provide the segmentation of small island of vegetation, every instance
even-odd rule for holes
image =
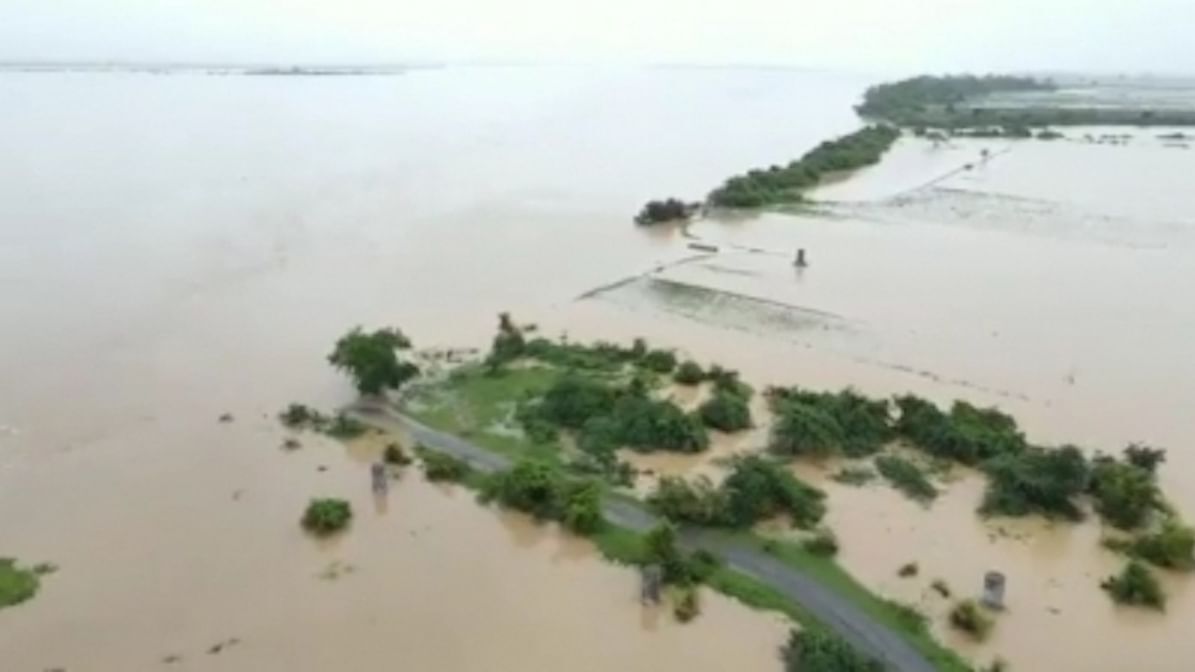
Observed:
[[[689,221],[701,208],[701,203],[687,203],[675,198],[668,198],[663,200],[653,200],[648,202],[634,218],[635,223],[641,225],[650,225],[664,223]]]

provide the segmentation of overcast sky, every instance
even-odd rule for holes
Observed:
[[[873,71],[1066,69],[1112,72],[1195,72],[1195,0],[719,0],[135,0],[0,0],[0,60],[98,60],[303,63],[436,61],[651,62],[714,64],[774,64]]]

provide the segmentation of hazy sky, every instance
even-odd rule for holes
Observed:
[[[0,60],[162,60],[219,62],[586,61],[786,64],[877,71],[984,69],[1068,69],[1114,71],[1195,72],[1195,0],[743,0],[253,0],[0,0]]]

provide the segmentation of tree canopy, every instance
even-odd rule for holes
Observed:
[[[405,382],[418,375],[419,371],[415,365],[400,358],[399,351],[410,349],[411,343],[399,329],[385,328],[366,333],[358,326],[339,338],[327,361],[351,377],[358,391],[364,394],[380,394],[388,390],[398,389]]]

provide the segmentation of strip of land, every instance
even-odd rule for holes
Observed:
[[[692,549],[703,549],[721,558],[729,568],[765,584],[810,613],[819,623],[832,630],[859,650],[897,672],[932,672],[939,669],[907,641],[842,597],[826,587],[816,578],[776,558],[754,545],[714,531],[684,528],[680,536],[682,544]],[[429,449],[454,456],[485,472],[501,471],[511,466],[510,460],[459,437],[430,428],[388,405],[362,400],[350,408],[352,416],[382,431],[406,433]],[[645,532],[660,524],[660,520],[641,506],[624,498],[607,495],[603,501],[603,513],[608,523],[635,532]]]

